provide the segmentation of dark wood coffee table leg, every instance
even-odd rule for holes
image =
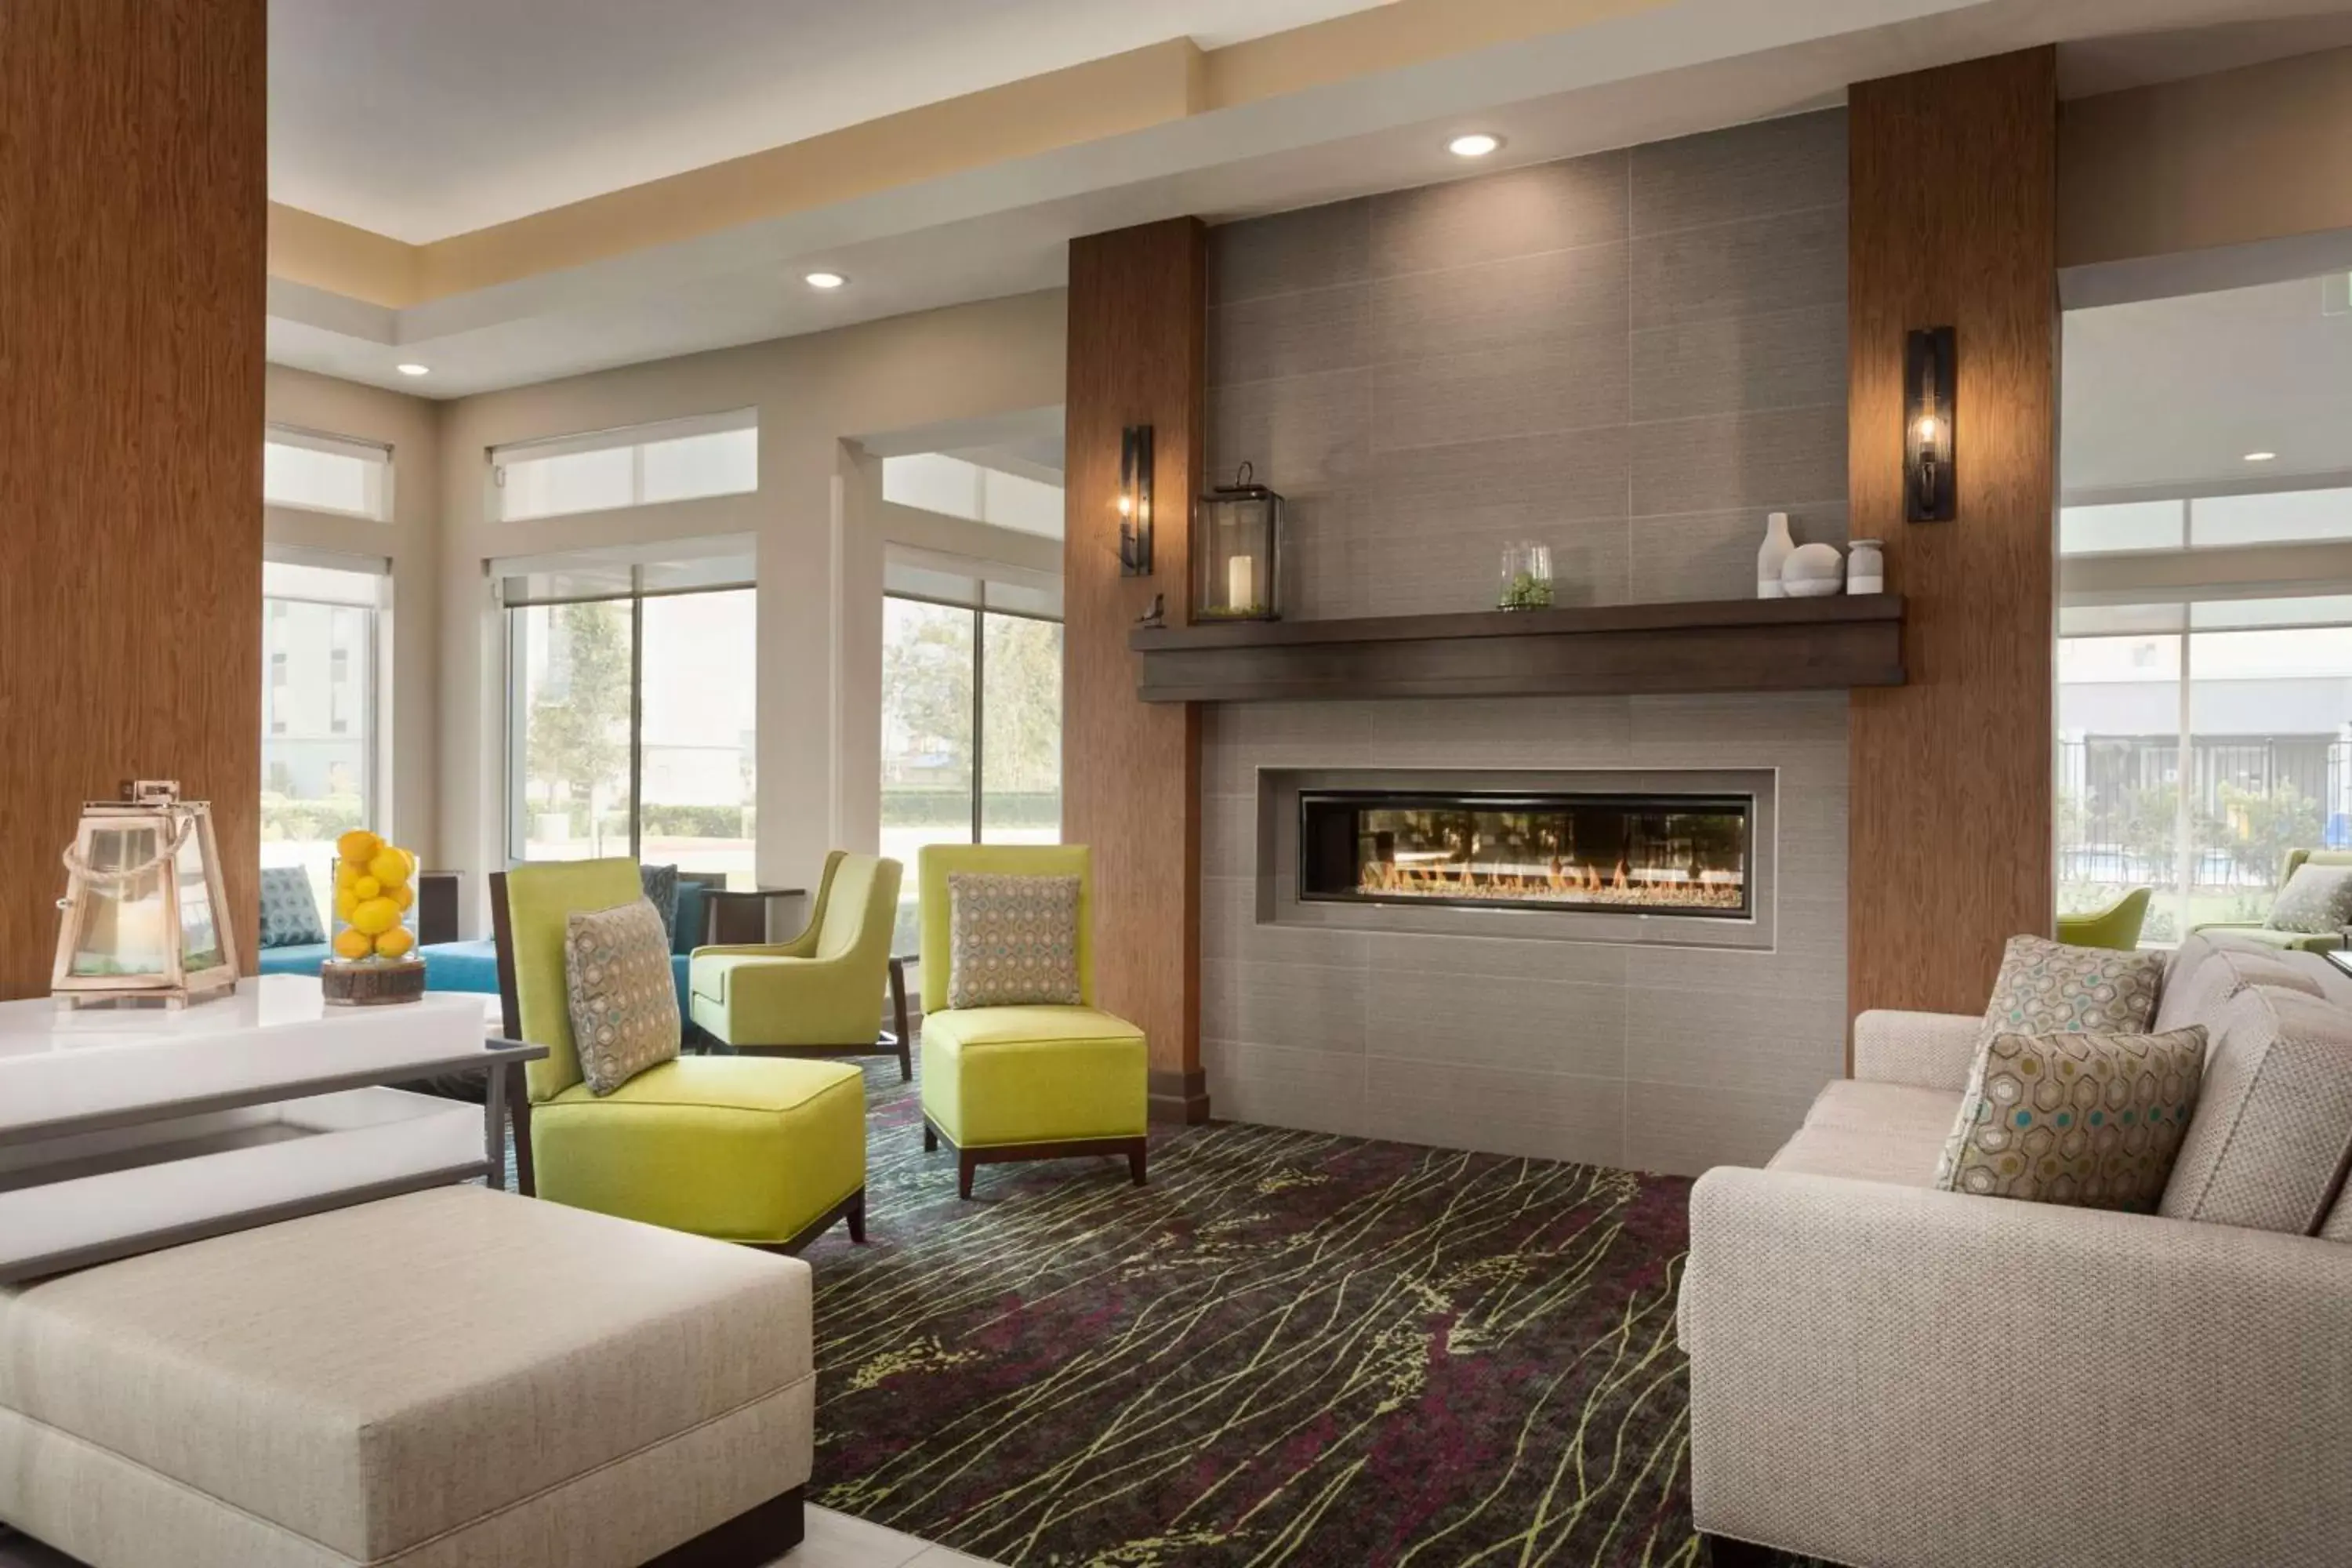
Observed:
[[[520,1194],[527,1197],[535,1196],[535,1169],[530,1141],[530,1102],[523,1063],[510,1063],[507,1068],[506,1098],[514,1136],[516,1188]]]

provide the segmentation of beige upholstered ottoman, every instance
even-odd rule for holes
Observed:
[[[98,1568],[625,1568],[651,1562],[767,1564],[796,1542],[814,1442],[810,1274],[801,1262],[477,1187],[449,1187],[290,1221],[0,1290],[0,1518]]]

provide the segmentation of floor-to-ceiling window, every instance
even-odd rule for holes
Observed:
[[[354,826],[384,825],[379,768],[379,648],[383,639],[390,562],[383,554],[347,554],[272,545],[264,567],[260,854],[263,867],[298,867],[308,870],[322,910],[327,907],[336,837]],[[263,432],[263,500],[269,511],[389,525],[392,513],[392,452],[382,443],[273,425]]]
[[[508,629],[509,853],[526,861],[619,856],[726,876],[732,886],[753,884],[755,843],[756,609],[749,547],[740,541],[669,544],[632,553],[645,560],[586,555],[502,563],[499,583]]]
[[[265,867],[298,866],[309,870],[323,908],[339,834],[377,821],[377,652],[383,576],[381,567],[347,569],[271,561],[264,567],[262,732],[261,861]]]
[[[2292,848],[2352,846],[2352,596],[2326,578],[2263,584],[2262,573],[2288,564],[2270,544],[2184,543],[2153,552],[2083,550],[2080,528],[2071,526],[2058,658],[2057,816],[2060,911],[2096,910],[2132,886],[2154,890],[2144,942],[2169,942],[2202,924],[2263,920]],[[2344,536],[2352,540],[2352,491],[2336,492]],[[2203,501],[2176,503],[2193,519]]]
[[[907,865],[897,944],[908,952],[916,946],[916,861],[922,845],[944,843],[1052,843],[1059,840],[1062,641],[1058,585],[1014,571],[894,552],[887,564],[883,645],[881,851]]]

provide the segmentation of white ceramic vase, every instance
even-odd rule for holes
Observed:
[[[1767,532],[1758,555],[1757,576],[1757,595],[1759,599],[1785,597],[1782,572],[1783,565],[1795,548],[1789,528],[1789,516],[1784,512],[1769,513]]]

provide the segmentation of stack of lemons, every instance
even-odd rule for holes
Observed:
[[[337,916],[346,924],[337,931],[332,943],[336,956],[352,962],[376,957],[394,961],[407,957],[415,946],[415,934],[402,923],[402,917],[414,902],[415,856],[364,829],[355,829],[339,837],[335,902]]]

